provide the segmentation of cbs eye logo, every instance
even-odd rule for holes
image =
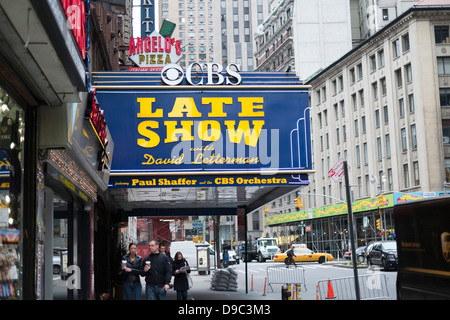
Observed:
[[[182,67],[176,64],[167,64],[161,71],[161,78],[164,83],[172,86],[180,84],[186,76],[186,82],[192,85],[220,85],[224,83],[228,85],[237,85],[241,83],[242,79],[239,73],[240,69],[238,65],[232,64],[228,65],[225,70],[227,74],[226,76],[222,75],[223,67],[216,63],[206,63],[202,66],[198,63],[192,63],[186,70],[185,76]],[[195,67],[200,70],[192,70]],[[206,80],[206,83],[203,81]]]
[[[167,64],[161,71],[161,78],[164,83],[168,85],[177,85],[181,83],[184,77],[183,74],[183,70],[181,66],[174,64]]]

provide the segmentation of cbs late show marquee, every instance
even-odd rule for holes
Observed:
[[[241,72],[236,64],[224,66],[214,63],[193,63],[184,70],[177,64],[166,64],[160,71],[131,73],[100,72],[93,74],[92,86],[96,88],[97,98],[103,106],[107,106],[108,125],[115,140],[115,157],[111,167],[110,188],[130,187],[256,185],[308,185],[307,174],[312,172],[310,148],[308,89],[295,75],[283,72]],[[145,48],[149,49],[147,54],[169,53],[169,46],[176,50],[170,39],[150,38],[138,48],[144,57],[138,58],[146,63]]]

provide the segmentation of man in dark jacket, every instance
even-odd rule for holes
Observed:
[[[145,276],[146,286],[146,292],[147,300],[167,300],[167,292],[172,275],[172,266],[167,256],[160,253],[157,241],[153,240],[149,241],[150,255],[143,259],[144,267],[141,275]]]

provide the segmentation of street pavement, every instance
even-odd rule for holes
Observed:
[[[278,291],[275,287],[273,293],[269,288],[264,296],[264,291],[251,291],[250,282],[248,285],[248,289],[246,290],[245,285],[240,284],[236,291],[216,291],[211,289],[211,281],[212,273],[209,275],[199,275],[197,271],[193,270],[191,274],[193,282],[193,287],[188,292],[188,300],[266,300],[281,300],[281,285]],[[60,279],[58,275],[54,275],[53,288],[53,294],[54,300],[67,300],[67,291],[66,282]],[[176,300],[176,290],[170,289],[167,296],[167,300]],[[141,280],[143,289],[142,294],[142,300],[146,300],[145,291],[145,281],[143,277]],[[241,278],[239,282],[243,282]]]

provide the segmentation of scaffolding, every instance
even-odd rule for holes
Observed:
[[[338,215],[336,216],[291,222],[273,226],[270,226],[273,237],[280,239],[278,244],[283,251],[288,249],[292,243],[303,243],[313,251],[330,253],[335,257],[343,257],[344,253],[350,250],[350,239],[347,215]],[[355,231],[356,235],[356,247],[365,246],[374,241],[378,241],[384,239],[394,239],[394,232],[393,209],[389,208],[383,210],[383,230],[377,230],[376,224],[376,220],[380,218],[380,213],[378,209],[354,214]]]

